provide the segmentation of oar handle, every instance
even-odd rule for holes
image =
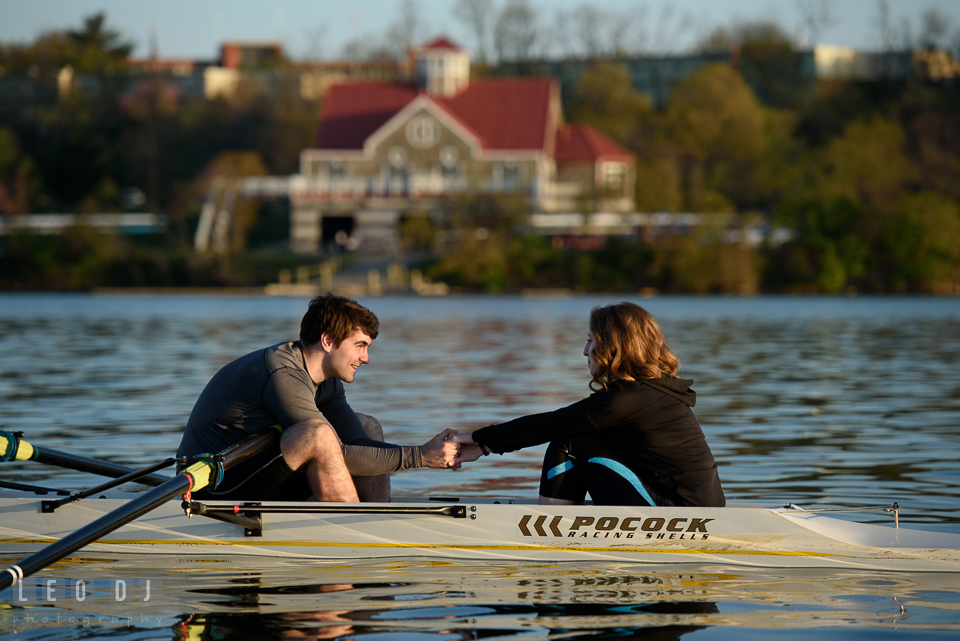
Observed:
[[[211,460],[198,461],[172,479],[126,503],[121,507],[105,515],[12,566],[0,573],[0,591],[117,529],[185,492],[199,490],[208,485],[211,476],[216,470],[218,460],[224,469],[228,469],[266,449],[278,435],[277,431],[269,429],[249,437],[225,450]]]
[[[0,461],[21,460],[29,460],[37,457],[36,449],[29,442],[22,440],[23,432],[9,432],[0,430]]]
[[[122,465],[64,452],[34,445],[22,438],[22,433],[0,431],[0,461],[16,460],[21,461],[33,460],[37,462],[113,478],[118,478],[129,474],[136,469]],[[134,482],[155,487],[167,481],[171,478],[160,474],[149,474],[138,478]]]

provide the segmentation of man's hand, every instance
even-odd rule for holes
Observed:
[[[460,467],[455,461],[460,449],[459,444],[451,440],[445,440],[449,436],[457,434],[454,430],[446,429],[422,446],[422,461],[425,466],[432,468],[442,469],[449,468],[456,469]]]

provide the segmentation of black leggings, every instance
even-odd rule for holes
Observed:
[[[595,505],[618,505],[645,506],[661,504],[660,497],[643,484],[636,471],[630,469],[623,461],[618,452],[612,451],[608,444],[601,442],[592,434],[581,434],[550,442],[544,458],[539,492],[541,496],[581,503],[588,492]]]
[[[303,501],[313,496],[305,475],[290,468],[282,456],[279,438],[275,438],[271,447],[227,471],[220,485],[215,490],[208,487],[193,494],[193,498],[200,500],[229,500],[260,501],[267,500],[290,501]]]

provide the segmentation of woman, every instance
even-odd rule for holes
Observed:
[[[725,503],[715,461],[692,410],[697,397],[688,380],[675,378],[680,364],[662,335],[659,325],[646,310],[630,302],[593,308],[584,352],[592,379],[589,387],[595,392],[583,400],[553,412],[527,416],[472,432],[449,435],[447,439],[463,445],[456,463],[469,462],[492,452],[502,453],[550,442],[544,460],[540,488],[540,504],[581,505],[589,492],[594,504],[723,507]]]

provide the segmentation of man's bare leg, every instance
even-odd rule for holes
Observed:
[[[366,502],[390,502],[390,474],[374,476],[352,477],[361,501]],[[382,426],[376,418],[365,414],[357,413],[364,430],[371,439],[383,442],[383,433]]]
[[[293,470],[301,470],[305,472],[312,492],[318,501],[342,502],[359,502],[358,494],[345,464],[339,440],[331,426],[319,419],[306,419],[284,430],[280,441],[281,451],[285,461]]]

